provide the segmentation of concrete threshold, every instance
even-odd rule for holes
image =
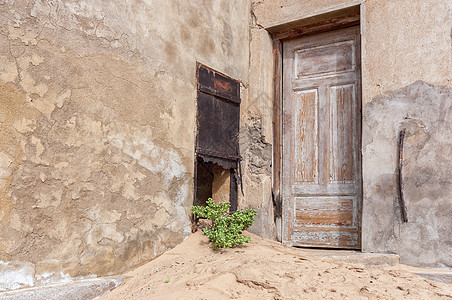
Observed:
[[[0,294],[0,300],[26,300],[30,299],[37,300],[69,299],[74,300],[81,300],[96,299],[112,290],[121,284],[125,279],[125,277],[120,277],[116,276],[114,277],[107,277],[79,280],[77,280],[65,283],[45,286],[39,286],[31,288],[26,288],[12,291],[2,292]]]
[[[384,267],[393,266],[399,264],[399,255],[394,254],[372,253],[364,253],[359,251],[349,250],[342,250],[303,248],[305,252],[304,255],[319,258],[326,261],[332,262],[363,265],[365,267]]]

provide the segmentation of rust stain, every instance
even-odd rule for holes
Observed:
[[[223,81],[217,78],[215,78],[215,86],[225,92],[228,92],[232,91],[232,88],[230,83],[225,81]]]

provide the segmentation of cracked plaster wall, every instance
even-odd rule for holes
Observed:
[[[363,250],[370,252],[391,252],[399,254],[402,262],[414,265],[436,267],[451,267],[450,262],[452,228],[450,224],[451,198],[450,170],[452,165],[448,132],[452,131],[450,112],[450,89],[452,85],[452,2],[448,0],[308,0],[304,1],[290,0],[253,0],[250,52],[250,99],[260,94],[258,103],[263,103],[266,96],[272,93],[264,88],[273,81],[273,63],[267,59],[273,55],[270,34],[264,29],[274,26],[354,5],[361,5],[363,130],[363,183],[364,191],[363,226]],[[418,133],[410,133],[407,142],[404,180],[410,223],[400,225],[400,209],[396,200],[397,131],[405,124]],[[271,119],[272,110],[266,110],[259,105],[254,118],[260,129],[259,140],[271,142],[271,131],[266,129],[266,119]],[[271,198],[263,197],[259,205],[270,208]],[[269,179],[269,173],[261,174],[260,183]],[[269,213],[263,224],[269,225],[273,217]]]
[[[250,2],[244,1],[158,1],[26,1],[0,0],[0,290],[17,288],[68,280],[73,277],[99,276],[121,273],[154,257],[183,240],[190,231],[189,210],[193,201],[193,181],[196,87],[196,61],[202,62],[243,82],[242,95],[247,96],[249,23]]]

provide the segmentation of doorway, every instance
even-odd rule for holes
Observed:
[[[360,29],[358,25],[350,27],[296,38],[282,42],[282,125],[282,168],[281,177],[282,211],[282,239],[284,243],[298,246],[355,249],[360,249],[361,245],[362,170],[361,161],[361,80]]]
[[[238,197],[237,190],[240,179],[239,173],[240,155],[238,139],[240,118],[240,84],[237,80],[197,62],[197,114],[196,118],[197,126],[195,155],[194,198],[194,205],[205,206],[208,198],[212,198],[215,203],[224,202],[230,202],[230,212],[237,211]]]

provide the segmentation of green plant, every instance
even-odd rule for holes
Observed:
[[[253,224],[256,211],[252,209],[248,209],[244,211],[237,211],[231,214],[229,212],[230,203],[223,203],[215,204],[211,198],[206,201],[207,206],[195,206],[190,210],[199,218],[206,218],[212,221],[212,225],[211,228],[204,228],[203,233],[209,237],[209,241],[213,243],[213,249],[224,248],[228,247],[232,248],[242,244],[247,243],[251,240],[250,237],[244,236],[241,232]]]

